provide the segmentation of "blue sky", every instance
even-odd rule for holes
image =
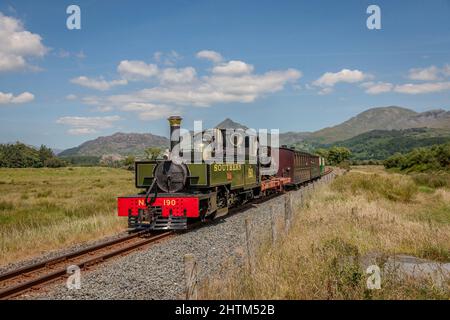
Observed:
[[[35,145],[43,143],[55,148],[68,148],[90,139],[116,132],[149,132],[162,135],[168,135],[166,118],[168,114],[181,113],[187,126],[192,126],[194,120],[203,120],[206,126],[213,125],[227,117],[255,128],[278,128],[282,131],[310,131],[336,124],[371,107],[397,105],[421,111],[439,108],[449,109],[450,93],[450,0],[416,1],[217,1],[22,1],[0,0],[0,142],[13,142],[18,140]],[[66,9],[71,3],[81,7],[81,30],[68,30],[66,26]],[[369,30],[366,26],[367,8],[371,3],[381,7],[381,30]]]

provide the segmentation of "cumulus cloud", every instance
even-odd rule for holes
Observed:
[[[123,60],[118,64],[117,70],[122,77],[126,79],[133,80],[138,80],[144,78],[148,78],[154,76],[158,74],[158,69],[157,65],[153,64],[148,64],[142,61],[132,60]]]
[[[35,97],[32,93],[26,92],[24,92],[16,96],[15,96],[11,93],[6,93],[0,92],[0,104],[21,104],[33,101]]]
[[[411,80],[429,81],[433,81],[442,80],[444,76],[445,77],[450,77],[450,65],[446,64],[441,68],[439,68],[433,65],[425,68],[413,68],[409,70],[408,78]]]
[[[72,135],[87,135],[96,133],[98,132],[94,129],[90,128],[72,128],[74,129],[69,129],[67,132]]]
[[[160,105],[149,103],[140,103],[134,102],[125,105],[120,108],[123,112],[124,111],[138,112],[138,117],[142,120],[156,120],[165,118],[175,113],[180,113],[179,109],[170,106],[164,105]]]
[[[112,128],[113,124],[121,119],[119,116],[92,117],[67,116],[57,119],[56,123],[66,125],[71,127],[68,131],[69,134],[76,135],[83,135],[97,133],[101,129]]]
[[[442,71],[445,76],[450,77],[450,65],[448,64],[446,64],[443,69]]]
[[[24,26],[21,21],[15,18],[6,16],[0,12],[0,72],[14,71],[29,68],[33,68],[27,60],[31,57],[41,57],[45,55],[48,50],[42,43],[42,39],[40,35],[31,33],[30,31],[25,30]]]
[[[228,75],[232,75],[249,74],[253,72],[254,67],[251,65],[241,61],[235,61],[233,60],[226,63],[219,65],[215,66],[212,71],[215,74]]]
[[[173,113],[181,113],[183,106],[208,107],[215,104],[236,102],[243,103],[251,103],[257,99],[284,89],[289,83],[294,84],[303,75],[300,71],[293,69],[270,71],[260,74],[255,73],[253,66],[241,61],[229,61],[215,65],[218,69],[207,70],[207,74],[200,77],[197,76],[197,72],[193,67],[175,68],[158,68],[157,73],[152,75],[154,81],[150,87],[137,91],[124,94],[104,96],[89,96],[82,99],[83,103],[93,106],[96,111],[103,111],[118,110],[136,113],[141,120],[152,120],[164,118]],[[207,54],[203,53],[199,55],[219,62],[218,55]],[[137,69],[127,68],[127,74],[143,76],[143,74],[138,74]],[[134,66],[148,66],[146,63],[135,61]],[[120,72],[125,73],[123,68],[118,68]]]
[[[330,87],[324,87],[326,88],[321,88],[323,89],[319,90],[318,94],[321,95],[327,95],[332,93],[333,91],[334,93],[334,88]]]
[[[362,84],[361,83],[361,87],[366,88],[365,92],[369,94],[374,95],[388,92],[392,91],[392,90],[394,86],[392,83],[382,82],[366,82]]]
[[[210,50],[201,50],[203,51],[199,51],[196,55],[197,58],[209,60],[213,62],[214,63],[219,63],[223,61],[223,58],[221,54],[217,52]]]
[[[341,82],[349,83],[353,83],[360,82],[369,78],[371,78],[371,76],[357,69],[353,70],[346,69],[342,69],[341,71],[335,73],[327,72],[320,77],[320,78],[313,82],[314,86],[325,87],[332,87]]]
[[[178,61],[182,59],[182,57],[180,54],[173,50],[171,50],[171,51],[167,53],[161,52],[155,52],[153,56],[156,62],[161,63],[167,66],[171,66],[175,65]]]
[[[77,84],[81,86],[97,90],[104,91],[108,90],[115,86],[124,85],[125,85],[129,82],[125,79],[121,79],[117,80],[107,81],[102,78],[97,79],[89,78],[85,76],[81,76],[76,78],[71,79],[71,83]]]
[[[439,75],[441,71],[440,69],[435,66],[431,66],[427,68],[414,68],[409,70],[409,73],[408,78],[412,80],[432,81],[440,79]]]
[[[425,94],[445,91],[450,90],[450,82],[432,82],[432,83],[410,84],[411,83],[406,84],[398,85],[395,86],[394,91],[399,93],[410,94],[414,95],[417,94]]]
[[[162,83],[188,83],[194,81],[196,77],[196,70],[192,67],[185,67],[187,68],[182,68],[178,69],[174,68],[169,68],[165,69],[160,73],[159,77]]]
[[[68,100],[72,101],[77,99],[77,96],[74,94],[70,94],[66,96],[66,100]]]
[[[223,103],[236,102],[249,103],[266,94],[273,93],[282,90],[287,83],[294,82],[301,77],[301,72],[294,69],[289,69],[284,71],[271,71],[260,75],[252,74],[239,76],[219,75],[206,76],[195,82],[183,85],[162,85],[124,95],[115,95],[107,98],[107,102],[116,105],[133,102],[158,103],[173,105],[192,105],[202,107],[207,107],[217,103]]]
[[[159,69],[156,79],[159,83],[149,88],[127,94],[115,95],[104,97],[89,97],[82,100],[87,104],[107,110],[111,108],[123,109],[123,106],[146,107],[148,112],[146,118],[152,118],[151,113],[154,109],[164,114],[176,107],[189,105],[201,107],[208,107],[214,104],[236,102],[249,103],[268,94],[283,90],[288,83],[294,84],[303,75],[300,71],[293,69],[271,71],[261,74],[254,73],[254,67],[242,61],[229,61],[231,62],[217,64],[210,73],[198,78],[196,70],[192,67]],[[201,57],[211,56],[201,52]],[[142,113],[143,109],[138,111]]]

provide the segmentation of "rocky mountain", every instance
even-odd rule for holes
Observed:
[[[138,155],[142,154],[144,149],[151,147],[157,147],[166,148],[169,146],[169,142],[168,138],[148,133],[143,134],[133,133],[123,133],[119,132],[109,136],[105,136],[85,142],[79,146],[74,148],[68,149],[58,154],[60,156],[101,156],[109,154],[115,154],[123,156],[132,155]]]
[[[279,139],[280,141],[280,145],[287,145],[289,146],[307,140],[307,138],[312,134],[309,132],[287,132],[285,133],[280,133]]]
[[[450,129],[450,111],[440,109],[419,113],[403,107],[391,106],[370,109],[363,112],[338,125],[313,132],[292,132],[280,133],[280,145],[295,145],[305,149],[310,149],[320,145],[329,144],[350,139],[364,133],[376,130],[397,130],[415,128],[425,128]],[[101,137],[84,143],[77,147],[65,150],[57,155],[62,156],[101,156],[106,154],[131,155],[142,155],[144,149],[150,147],[158,147],[167,148],[169,144],[168,138],[151,134],[117,133],[111,136]],[[243,125],[228,118],[216,125],[216,128],[248,129]]]
[[[215,128],[222,129],[243,129],[245,130],[249,128],[246,126],[236,122],[228,118],[227,118],[215,126]]]
[[[322,129],[312,133],[307,138],[309,141],[319,143],[330,143],[349,139],[360,134],[374,130],[390,130],[397,129],[420,128],[424,127],[433,128],[439,128],[450,129],[450,111],[446,111],[441,109],[418,113],[412,110],[406,108],[394,106],[387,107],[373,108],[365,111],[338,125]]]

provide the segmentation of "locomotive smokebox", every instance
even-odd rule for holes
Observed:
[[[173,150],[174,146],[180,143],[180,130],[182,118],[179,116],[170,116],[168,119],[170,126],[170,147],[169,151],[171,152]]]

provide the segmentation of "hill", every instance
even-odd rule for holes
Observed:
[[[301,149],[310,150],[318,146],[332,144],[340,141],[350,144],[356,148],[356,144],[364,144],[363,139],[372,139],[375,132],[367,135],[362,134],[376,130],[386,131],[415,128],[421,128],[450,129],[450,112],[440,109],[419,113],[409,109],[395,106],[369,109],[340,124],[313,132],[290,132],[280,133],[280,145],[294,145]],[[57,154],[62,157],[75,156],[101,156],[106,154],[131,155],[141,155],[144,149],[150,147],[158,147],[167,148],[169,144],[168,138],[151,134],[117,133],[111,136],[101,137],[84,143],[77,147],[66,150]],[[214,126],[218,128],[248,129],[243,125],[228,118]],[[404,139],[415,139],[415,136],[411,136],[407,133]],[[362,135],[354,140],[346,141],[358,135]],[[428,140],[421,140],[422,144]],[[383,135],[383,139],[388,138]],[[409,144],[413,142],[404,143]]]
[[[100,156],[107,154],[116,154],[124,156],[129,155],[138,155],[142,154],[144,149],[151,147],[159,147],[166,148],[169,146],[169,142],[168,138],[148,133],[143,134],[131,133],[123,133],[119,132],[109,136],[105,136],[85,142],[79,146],[74,148],[68,149],[58,154],[59,157],[78,156]]]
[[[246,126],[236,122],[228,118],[227,118],[215,126],[215,128],[222,129],[241,129],[245,130],[249,128]]]
[[[352,158],[355,160],[367,160],[371,159],[380,160],[384,160],[397,152],[406,153],[415,148],[421,147],[425,147],[436,144],[442,144],[450,141],[450,130],[445,129],[423,128],[411,128],[413,129],[393,130],[374,130],[364,133],[343,141],[327,145],[322,145],[322,147],[342,146],[346,147],[352,151]]]
[[[450,129],[450,111],[446,111],[441,109],[418,113],[410,109],[394,106],[387,107],[373,108],[365,111],[338,125],[322,129],[312,133],[307,138],[310,142],[326,144],[349,139],[360,134],[374,130],[383,130],[404,129],[425,127],[432,128],[441,128]]]

